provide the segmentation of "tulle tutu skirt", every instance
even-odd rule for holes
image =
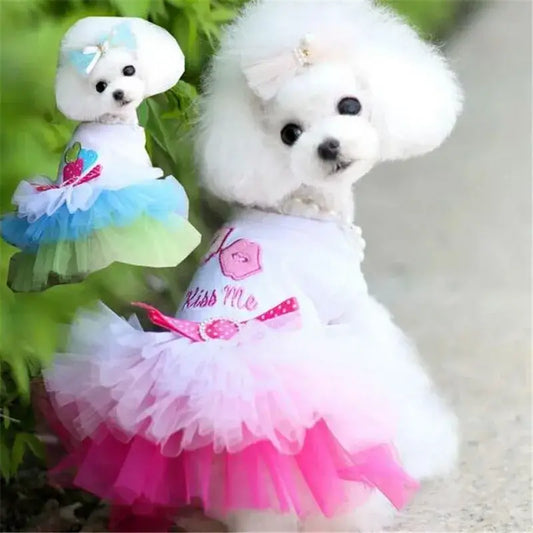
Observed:
[[[91,205],[85,210],[77,209],[71,212],[66,202],[55,208],[51,214],[43,213],[37,219],[31,215],[28,206],[40,213],[45,209],[38,204],[42,199],[38,195],[47,195],[49,191],[38,192],[33,189],[23,198],[24,206],[19,206],[19,212],[5,216],[2,221],[1,230],[3,239],[22,250],[11,259],[8,282],[11,288],[17,291],[36,291],[44,289],[51,285],[82,280],[90,273],[102,269],[116,261],[130,264],[157,267],[168,267],[177,265],[199,244],[200,236],[187,220],[187,199],[182,187],[172,176],[161,180],[152,180],[120,189],[91,192],[94,197]]]
[[[329,326],[318,331],[292,327],[274,329],[256,321],[249,322],[232,339],[195,342],[170,332],[143,332],[135,318],[127,322],[102,306],[99,312],[82,314],[74,324],[68,354],[60,357],[44,376],[55,418],[60,421],[60,432],[70,452],[55,474],[71,472],[73,484],[121,506],[129,506],[140,514],[156,513],[158,509],[175,509],[200,499],[206,512],[220,515],[241,509],[288,511],[304,516],[311,514],[333,515],[363,503],[372,491],[379,490],[397,507],[403,507],[418,484],[403,470],[391,442],[395,433],[393,407],[384,403],[370,376],[355,374],[350,362],[353,350],[369,349],[342,326]]]

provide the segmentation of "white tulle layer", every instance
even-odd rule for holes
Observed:
[[[20,182],[15,191],[11,202],[17,206],[18,216],[27,218],[31,223],[44,215],[50,216],[58,210],[62,205],[66,205],[70,214],[79,210],[85,211],[91,208],[102,190],[117,190],[129,186],[148,182],[160,178],[163,174],[161,169],[153,167],[130,167],[126,172],[118,168],[114,171],[108,168],[105,176],[81,184],[47,189],[48,190],[37,191],[35,185],[48,186],[56,185],[58,183],[44,176],[38,176],[28,181],[24,180]],[[116,179],[109,179],[110,174]]]
[[[140,435],[161,445],[164,455],[174,456],[184,449],[194,449],[212,443],[217,451],[235,452],[254,442],[268,439],[282,452],[293,453],[302,445],[306,430],[322,418],[343,445],[352,451],[392,440],[394,432],[390,408],[383,401],[371,375],[352,367],[353,356],[373,358],[373,348],[343,326],[328,326],[318,331],[307,329],[273,329],[261,323],[250,323],[232,340],[194,343],[172,333],[143,332],[135,318],[127,322],[102,305],[98,313],[82,313],[73,326],[69,353],[57,358],[54,367],[44,375],[59,417],[70,431],[80,439],[90,436],[103,424],[125,437]]]

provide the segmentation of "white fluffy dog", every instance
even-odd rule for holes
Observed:
[[[56,99],[59,110],[66,116],[77,121],[96,121],[106,123],[137,123],[136,109],[145,98],[164,92],[175,85],[184,71],[184,57],[175,39],[164,29],[142,19],[113,17],[88,17],[80,20],[71,27],[62,40],[56,82]]]
[[[301,1],[274,1],[250,5],[239,20],[227,31],[208,77],[200,145],[202,176],[208,189],[224,200],[266,208],[281,208],[288,199],[300,194],[302,185],[323,208],[340,211],[347,220],[352,220],[352,184],[380,161],[407,158],[426,153],[439,146],[452,130],[461,107],[461,94],[453,75],[437,49],[423,42],[412,29],[388,10],[373,6],[370,1],[305,0]],[[299,49],[310,56],[299,64],[293,53]]]
[[[204,186],[216,196],[232,204],[288,215],[337,221],[341,226],[348,226],[353,218],[352,185],[378,162],[422,155],[439,146],[451,132],[461,108],[461,92],[451,71],[437,49],[421,40],[414,30],[387,9],[362,0],[265,1],[252,3],[226,32],[207,79],[198,140],[198,152]],[[455,419],[434,391],[409,344],[405,342],[383,309],[367,293],[358,293],[349,304],[350,312],[339,319],[350,323],[356,331],[376,344],[375,356],[357,361],[363,374],[371,372],[382,385],[398,410],[396,446],[405,469],[418,480],[447,473],[457,457],[457,435]],[[228,523],[233,530],[376,530],[391,522],[395,512],[392,505],[378,492],[364,505],[334,520],[317,517],[298,521],[296,517],[263,513],[236,513]],[[309,245],[309,257],[315,257],[313,235],[298,244],[300,259],[306,255],[305,245]],[[328,283],[327,276],[316,271],[316,284]],[[323,254],[328,256],[327,242],[319,242]],[[354,276],[358,276],[358,264],[353,265]]]

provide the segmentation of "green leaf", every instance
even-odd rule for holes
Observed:
[[[45,448],[43,444],[35,435],[28,433],[24,433],[24,441],[26,445],[31,451],[35,456],[43,460],[45,456]]]
[[[148,133],[152,136],[153,140],[164,150],[166,150],[166,145],[164,133],[164,128],[161,122],[160,111],[159,107],[155,99],[151,98],[146,100],[147,107],[149,111],[148,115],[147,126],[146,128]]]
[[[79,142],[75,142],[71,147],[66,150],[65,155],[65,161],[66,163],[75,162],[81,149],[81,145]]]
[[[185,99],[187,104],[193,103],[191,102],[197,98],[198,92],[195,86],[182,80],[180,80],[178,84],[168,91],[174,94],[180,99]]]
[[[137,110],[137,114],[139,123],[139,125],[145,129],[148,118],[148,109],[146,101],[143,101]]]
[[[29,378],[27,366],[25,363],[24,359],[18,358],[13,358],[10,362],[11,369],[16,383],[19,391],[24,396],[28,397],[29,393]]]
[[[164,0],[152,0],[150,7],[149,14],[153,22],[159,25],[163,24],[168,21],[168,17]]]
[[[225,23],[232,20],[235,16],[235,10],[230,8],[222,7],[217,7],[212,10],[212,18],[214,22],[221,23]]]
[[[4,406],[1,411],[1,413],[3,421],[3,425],[5,429],[8,429],[10,425],[11,420],[9,414],[9,408],[6,406]]]
[[[44,446],[35,435],[28,433],[23,432],[16,434],[13,446],[11,451],[10,472],[12,475],[16,473],[22,463],[25,454],[28,449],[38,458],[43,459],[45,455]]]
[[[9,480],[11,476],[10,457],[9,449],[3,439],[0,436],[0,472],[3,478]]]
[[[151,0],[111,0],[111,4],[116,8],[120,15],[124,16],[146,18],[148,15],[150,10]]]
[[[15,440],[11,452],[11,460],[10,469],[12,474],[15,474],[21,464],[26,450],[25,435],[24,433],[18,433],[15,438]]]
[[[176,7],[181,9],[183,8],[185,4],[185,0],[168,0],[168,2]]]

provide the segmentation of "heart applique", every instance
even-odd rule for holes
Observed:
[[[102,172],[102,164],[95,165],[98,159],[98,155],[96,151],[82,148],[80,142],[75,142],[70,147],[65,150],[64,157],[65,164],[60,171],[61,180],[55,183],[45,183],[47,184],[37,183],[33,184],[36,191],[40,192],[72,186],[77,186],[91,181],[99,177]]]
[[[94,165],[98,157],[97,153],[92,150],[82,148],[79,152],[78,157],[83,160],[83,172],[85,172]]]
[[[79,158],[75,161],[73,161],[66,164],[63,169],[63,184],[65,185],[70,184],[77,180],[82,174],[83,170],[83,162],[81,158]]]

